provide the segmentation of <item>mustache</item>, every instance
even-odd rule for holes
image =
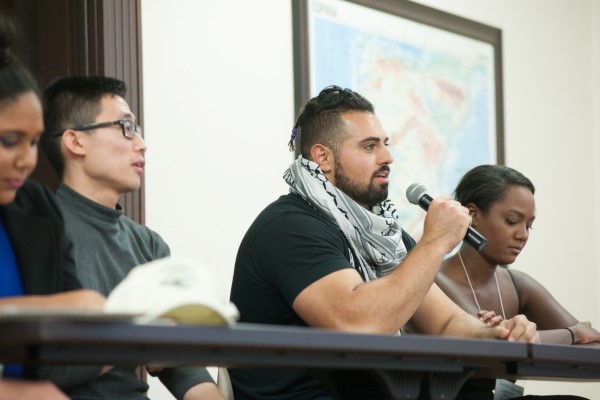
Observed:
[[[373,177],[377,177],[376,176],[383,172],[387,172],[389,174],[391,170],[389,166],[388,165],[384,165],[377,171],[373,174]]]

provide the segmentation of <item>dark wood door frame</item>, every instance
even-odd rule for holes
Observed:
[[[141,25],[140,0],[0,0],[0,12],[14,17],[17,26],[18,36],[15,51],[32,72],[42,88],[58,77],[72,75],[105,75],[123,80],[128,86],[126,100],[142,125],[143,123]],[[138,191],[121,196],[120,202],[125,214],[137,222],[144,223],[144,181]],[[41,151],[40,160],[32,178],[42,181],[54,189],[57,188],[59,180]]]

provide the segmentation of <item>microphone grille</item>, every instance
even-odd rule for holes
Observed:
[[[406,196],[409,202],[413,204],[418,205],[420,200],[422,196],[428,192],[426,186],[422,184],[418,183],[413,183],[407,188],[406,192]]]

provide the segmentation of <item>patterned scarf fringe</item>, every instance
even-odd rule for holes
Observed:
[[[316,163],[299,156],[284,174],[284,178],[290,187],[290,191],[299,195],[318,212],[326,216],[336,223],[348,241],[351,251],[350,261],[365,282],[379,278],[393,271],[408,253],[402,240],[402,229],[398,221],[396,208],[391,201],[386,200],[376,205],[370,210],[365,209],[329,182]]]

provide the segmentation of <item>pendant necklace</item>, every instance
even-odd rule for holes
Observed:
[[[471,282],[466,268],[461,256],[460,252],[459,250],[458,255],[458,256],[466,276],[476,304],[476,305],[480,312],[482,309],[480,306],[473,287]],[[501,305],[502,315],[506,321],[506,317],[504,308],[501,294],[495,270],[494,275],[494,276],[498,293],[500,305]]]

